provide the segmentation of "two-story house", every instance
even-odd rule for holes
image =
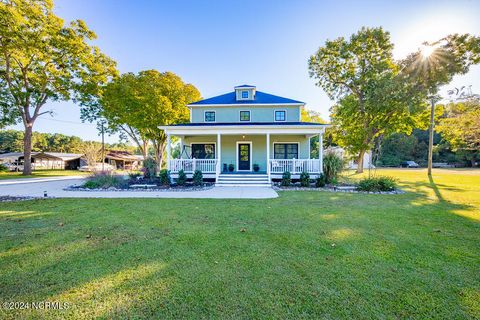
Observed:
[[[322,171],[322,161],[323,149],[320,148],[318,159],[310,159],[310,139],[314,136],[319,136],[321,146],[326,124],[301,122],[301,109],[306,103],[258,91],[255,86],[242,85],[234,88],[233,92],[195,102],[188,105],[191,119],[190,123],[159,127],[167,134],[167,166],[173,178],[177,177],[179,171],[183,169],[189,177],[196,170],[201,170],[205,178],[215,178],[217,185],[269,185],[272,179],[280,179],[285,171],[289,171],[293,178],[298,178],[302,171],[308,172],[313,179]],[[181,154],[179,159],[171,159],[171,136],[180,137]]]

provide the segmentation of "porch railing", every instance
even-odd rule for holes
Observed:
[[[204,173],[215,173],[216,169],[217,159],[170,159],[170,172],[176,173],[183,169],[185,173],[192,173],[196,170],[200,170]]]
[[[270,170],[271,174],[281,174],[286,171],[288,171],[292,174],[298,174],[303,172],[314,173],[320,173],[320,159],[269,159]]]

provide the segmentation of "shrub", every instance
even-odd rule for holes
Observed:
[[[300,176],[300,183],[302,187],[309,187],[310,185],[310,177],[308,172],[302,172]]]
[[[325,176],[322,172],[317,178],[315,184],[317,188],[321,188],[325,187],[326,183],[325,180]]]
[[[142,170],[146,179],[153,179],[157,176],[158,170],[158,165],[156,161],[153,158],[149,157],[143,161],[143,166]]]
[[[176,181],[177,183],[177,185],[182,186],[186,184],[187,177],[183,169],[181,169],[178,173],[178,177]]]
[[[170,175],[169,171],[166,169],[162,169],[160,172],[159,176],[160,184],[163,185],[170,185],[171,182]]]
[[[9,170],[9,168],[5,165],[4,164],[0,164],[0,172],[8,172]]]
[[[337,180],[339,173],[343,170],[344,166],[344,162],[342,158],[338,155],[333,152],[328,152],[323,158],[323,168],[325,179],[325,183],[330,184],[328,183],[332,183]]]
[[[91,175],[83,185],[84,188],[95,189],[106,189],[111,187],[120,188],[125,187],[128,183],[120,176],[115,175],[107,172],[98,172]]]
[[[192,177],[193,183],[195,186],[199,186],[203,185],[203,175],[201,170],[195,170]]]
[[[397,184],[395,179],[391,177],[380,176],[378,177],[365,178],[359,181],[357,185],[357,190],[364,191],[375,192],[388,191],[392,191],[397,188]]]
[[[289,186],[291,183],[291,173],[289,171],[285,171],[282,176],[282,178],[281,185],[284,186]]]

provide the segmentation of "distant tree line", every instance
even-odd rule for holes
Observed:
[[[85,150],[91,148],[92,144],[97,150],[101,150],[101,143],[96,141],[86,141],[76,136],[71,136],[55,133],[54,134],[48,133],[33,132],[32,139],[32,151],[35,152],[52,152],[75,153],[85,153]],[[23,152],[23,146],[24,132],[16,130],[0,130],[0,153],[13,152]],[[115,143],[113,144],[105,144],[105,148],[108,150],[123,150],[132,153],[138,153],[137,148],[126,143]]]

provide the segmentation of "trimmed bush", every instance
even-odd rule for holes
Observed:
[[[325,176],[322,172],[317,178],[315,184],[315,185],[317,188],[321,188],[325,187],[326,183],[325,180]]]
[[[397,188],[397,184],[395,179],[391,177],[381,176],[377,177],[365,178],[359,181],[357,185],[357,190],[361,191],[378,192],[392,191]]]
[[[195,170],[195,171],[192,177],[193,183],[195,186],[199,186],[203,185],[203,175],[201,170]]]
[[[166,169],[162,169],[160,172],[159,176],[160,184],[163,185],[170,185],[171,182],[170,175],[169,171]]]
[[[282,175],[282,179],[281,184],[283,186],[290,186],[291,184],[291,173],[289,171],[285,171]]]
[[[104,172],[98,172],[89,177],[83,185],[84,188],[95,189],[107,189],[112,187],[116,188],[120,188],[128,186],[128,182],[120,176],[114,175],[110,173]]]
[[[300,183],[302,187],[309,187],[310,185],[310,177],[308,172],[302,172],[300,176]]]
[[[187,177],[183,169],[181,169],[178,173],[178,177],[176,181],[177,185],[182,186],[186,184]]]
[[[335,184],[337,180],[338,176],[343,169],[344,167],[344,160],[340,156],[333,152],[328,152],[323,158],[323,168],[325,179],[325,183],[328,184]]]
[[[148,157],[143,161],[143,165],[142,172],[144,173],[144,177],[147,179],[153,179],[157,176],[158,172],[158,167],[157,163],[152,157]]]

